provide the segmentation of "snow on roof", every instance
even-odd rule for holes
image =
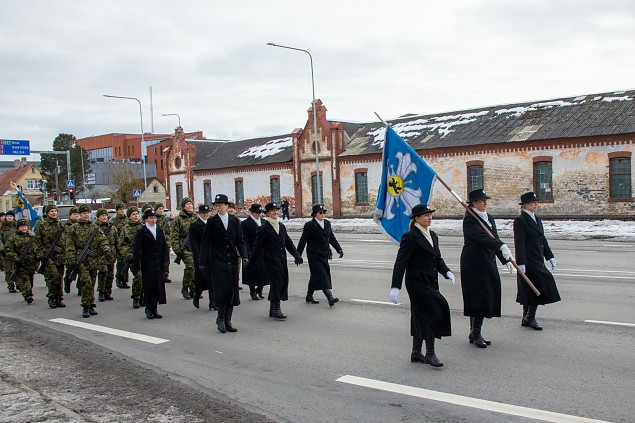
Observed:
[[[271,140],[261,145],[251,147],[244,151],[239,154],[238,157],[242,158],[250,156],[257,158],[262,158],[274,155],[279,153],[287,148],[292,147],[292,137],[287,137]]]

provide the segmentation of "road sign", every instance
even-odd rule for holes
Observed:
[[[94,185],[96,180],[95,175],[94,173],[88,173],[85,178],[86,185]]]
[[[133,196],[138,198],[139,197],[141,196],[141,191],[140,189],[137,189],[133,190]]]
[[[67,180],[66,183],[66,187],[69,188],[75,188],[75,185],[74,180]]]
[[[25,156],[30,155],[30,140],[16,140],[0,139],[0,155],[16,155]]]

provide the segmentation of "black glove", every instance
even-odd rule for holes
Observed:
[[[242,261],[242,266],[245,268],[247,268],[249,264],[249,259],[247,258],[243,258]]]
[[[339,250],[338,252],[339,254],[339,258],[343,258],[344,253],[343,250]]]
[[[296,265],[297,266],[301,265],[303,262],[303,261],[302,257],[296,257],[294,261]]]

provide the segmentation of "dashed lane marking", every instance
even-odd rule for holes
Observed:
[[[395,304],[391,302],[377,301],[370,300],[356,299],[352,299],[349,301],[354,302],[368,303],[379,304],[390,305],[392,306],[397,305],[401,305],[401,303]]]
[[[347,375],[336,379],[336,381],[373,389],[395,393],[467,407],[479,409],[509,415],[524,417],[542,421],[557,423],[609,423],[604,421],[530,408],[474,398],[402,385],[371,379]]]
[[[586,323],[591,323],[608,325],[621,326],[631,327],[635,327],[635,324],[631,323],[614,322],[608,321],[588,320],[583,321]]]
[[[51,322],[81,328],[126,338],[140,341],[152,344],[159,344],[169,342],[169,340],[121,330],[72,320],[63,318],[50,319]]]

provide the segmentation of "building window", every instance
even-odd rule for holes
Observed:
[[[312,189],[312,203],[315,204],[321,204],[323,199],[323,191],[324,187],[322,181],[322,174],[320,173],[319,177],[320,187],[320,191],[318,194],[317,190],[318,176],[316,175],[312,175],[311,179]]]
[[[41,189],[41,186],[42,180],[38,179],[27,179],[26,182],[26,187],[28,190],[32,190]]]
[[[280,180],[278,176],[273,176],[271,177],[270,178],[270,191],[272,202],[280,204]]]
[[[467,163],[467,191],[468,193],[474,190],[479,189],[484,189],[484,175],[483,168],[484,162],[475,160]]]
[[[236,207],[243,207],[244,205],[244,196],[243,181],[242,179],[238,179],[236,180],[235,181],[235,197]]]
[[[159,192],[158,187],[156,184],[154,185],[153,186],[153,191],[154,193],[158,193]]]
[[[534,159],[534,191],[538,200],[553,200],[552,179],[552,164],[551,160],[538,160]]]
[[[355,170],[355,182],[356,204],[368,204],[368,188],[367,171],[359,171]]]
[[[626,200],[630,201],[632,198],[631,157],[629,152],[619,152],[617,153],[609,154],[609,184],[610,200]]]
[[[183,185],[179,183],[179,184],[176,185],[176,208],[179,209],[181,208],[181,203],[183,199]]]
[[[210,206],[211,206],[212,200],[211,180],[206,180],[203,187],[204,189],[204,204]]]

